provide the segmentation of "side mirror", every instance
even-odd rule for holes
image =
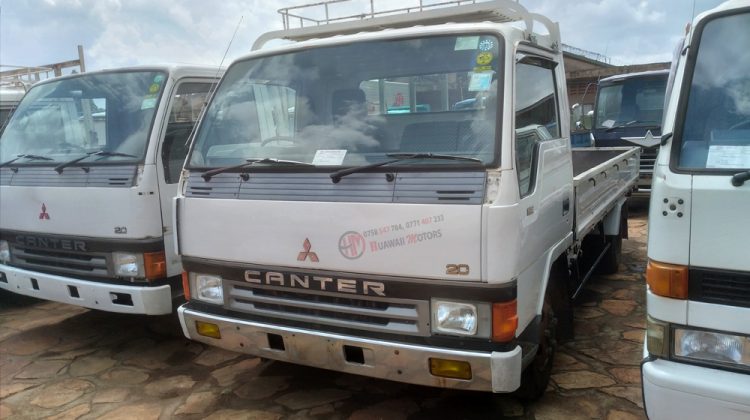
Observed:
[[[583,127],[587,130],[591,130],[593,126],[593,121],[594,111],[592,110],[582,116],[582,123]]]
[[[575,130],[582,130],[582,112],[583,114],[582,108],[579,103],[575,103],[571,108],[570,117],[570,123],[571,127]]]

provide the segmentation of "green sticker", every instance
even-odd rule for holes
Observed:
[[[159,90],[159,86],[157,83],[153,83],[149,88],[149,93],[157,93]]]

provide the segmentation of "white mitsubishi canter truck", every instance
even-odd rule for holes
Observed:
[[[654,172],[650,205],[647,277],[647,335],[642,366],[643,393],[648,416],[653,419],[750,419],[750,35],[750,0],[733,0],[698,16],[686,38],[673,75],[674,85],[665,113],[661,149]]]
[[[531,399],[545,392],[559,331],[571,329],[570,300],[597,265],[603,271],[616,271],[626,217],[624,205],[638,178],[638,148],[571,149],[563,62],[557,25],[511,1],[491,1],[306,26],[263,35],[255,46],[277,37],[300,42],[276,48],[259,49],[229,66],[194,137],[175,206],[177,242],[186,273],[184,280],[189,302],[178,309],[185,336],[208,344],[279,360],[415,384],[496,392],[514,392]]]
[[[18,106],[0,138],[0,288],[16,293],[106,311],[155,315],[171,313],[173,297],[181,295],[179,276],[182,268],[172,245],[172,202],[187,149],[186,142],[219,75],[216,68],[180,66],[130,68],[86,73],[47,80],[33,86]]]

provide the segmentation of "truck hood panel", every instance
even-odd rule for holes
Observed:
[[[138,239],[162,237],[162,228],[158,190],[152,193],[144,192],[139,193],[135,188],[58,187],[22,187],[2,186],[0,190],[0,229],[4,230],[48,234],[117,239]],[[120,228],[119,233],[115,233],[116,226]]]
[[[481,279],[480,255],[481,205],[444,205],[238,200],[184,198],[179,205],[179,239],[182,254],[186,256],[242,263],[397,276],[477,281]],[[446,275],[447,265],[455,265],[460,274]]]

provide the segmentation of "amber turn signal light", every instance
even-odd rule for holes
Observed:
[[[647,283],[652,293],[656,295],[666,297],[678,299],[687,299],[688,295],[688,270],[687,266],[668,264],[649,260],[646,270],[646,277]]]
[[[167,273],[166,266],[166,259],[164,251],[158,251],[160,252],[143,253],[144,260],[145,276],[148,280],[153,280],[165,278]]]
[[[511,301],[498,303],[493,303],[492,308],[492,341],[499,342],[507,342],[513,340],[518,326],[517,306],[517,302],[515,299]]]
[[[185,300],[188,301],[190,300],[191,294],[190,296],[189,277],[188,272],[184,271],[182,273],[182,284]]]

